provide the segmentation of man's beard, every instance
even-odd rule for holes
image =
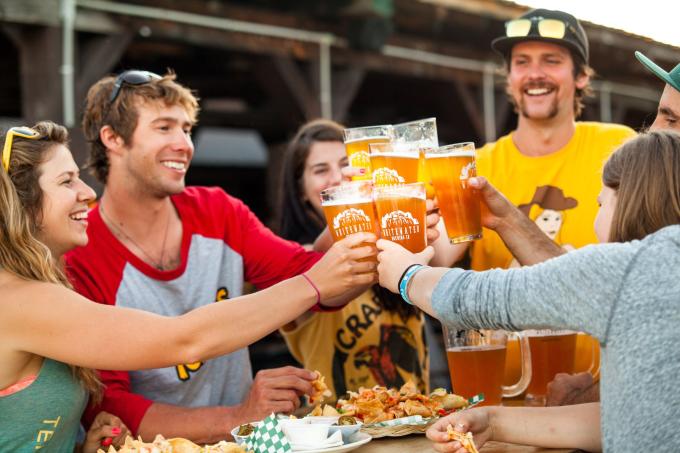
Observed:
[[[530,114],[524,101],[524,94],[520,98],[519,112],[522,116],[528,119],[551,119],[555,118],[558,114],[559,110],[558,101],[555,97],[553,100],[547,115],[541,115],[540,117],[536,115],[530,115]]]

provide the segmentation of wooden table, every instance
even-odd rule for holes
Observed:
[[[423,435],[410,435],[406,436],[393,438],[386,437],[375,439],[355,450],[358,453],[394,453],[437,452],[432,447],[432,443]],[[561,449],[547,449],[496,442],[488,442],[480,449],[480,453],[570,453],[575,450]]]

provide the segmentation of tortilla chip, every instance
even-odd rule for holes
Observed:
[[[433,415],[431,410],[425,406],[422,402],[415,400],[408,400],[404,402],[404,410],[408,416],[416,415],[420,415],[425,418],[431,417]]]
[[[325,382],[325,378],[320,372],[315,370],[315,372],[318,377],[311,384],[313,388],[313,392],[309,397],[309,403],[314,404],[317,402],[322,402],[326,398],[331,396],[332,392],[328,388]]]
[[[471,432],[463,433],[454,430],[453,425],[448,425],[447,432],[449,440],[455,440],[460,442],[463,447],[470,453],[479,453],[475,445],[473,440],[473,436]]]
[[[332,406],[326,404],[325,406],[324,404],[323,410],[321,415],[324,416],[336,416],[341,414]]]

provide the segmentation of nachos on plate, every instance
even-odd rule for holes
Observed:
[[[429,396],[424,395],[418,391],[414,383],[409,381],[399,389],[376,386],[370,389],[360,388],[358,392],[348,392],[348,398],[338,400],[337,405],[338,412],[343,415],[355,416],[365,424],[371,424],[419,414],[424,418],[439,416],[449,411],[467,407],[469,403],[466,399],[459,395],[449,394],[442,389],[437,389]]]
[[[99,449],[97,453],[247,453],[244,449],[235,443],[223,441],[213,445],[201,447],[186,439],[180,438],[166,439],[160,434],[150,443],[143,442],[141,439],[135,440],[131,437],[126,438],[124,445],[117,449],[110,445],[108,450]]]

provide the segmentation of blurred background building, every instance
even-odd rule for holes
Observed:
[[[73,150],[79,163],[85,162],[86,146],[78,128],[84,97],[90,85],[105,74],[136,68],[162,73],[173,68],[180,82],[194,89],[201,99],[200,123],[195,130],[196,155],[188,176],[189,184],[217,185],[245,201],[264,222],[271,221],[276,200],[281,155],[287,141],[304,121],[322,116],[353,126],[399,122],[433,116],[437,117],[440,142],[474,141],[478,146],[515,128],[516,117],[505,96],[500,58],[490,50],[491,39],[504,33],[504,21],[524,13],[528,8],[503,0],[75,0],[0,0],[0,62],[0,128],[49,119],[71,126]],[[619,122],[637,129],[652,122],[662,87],[660,82],[633,59],[633,50],[640,50],[667,69],[677,64],[680,49],[620,31],[585,22],[591,48],[591,64],[597,72],[594,97],[589,99],[582,119]],[[256,350],[255,366],[272,365],[282,345],[270,345]]]

